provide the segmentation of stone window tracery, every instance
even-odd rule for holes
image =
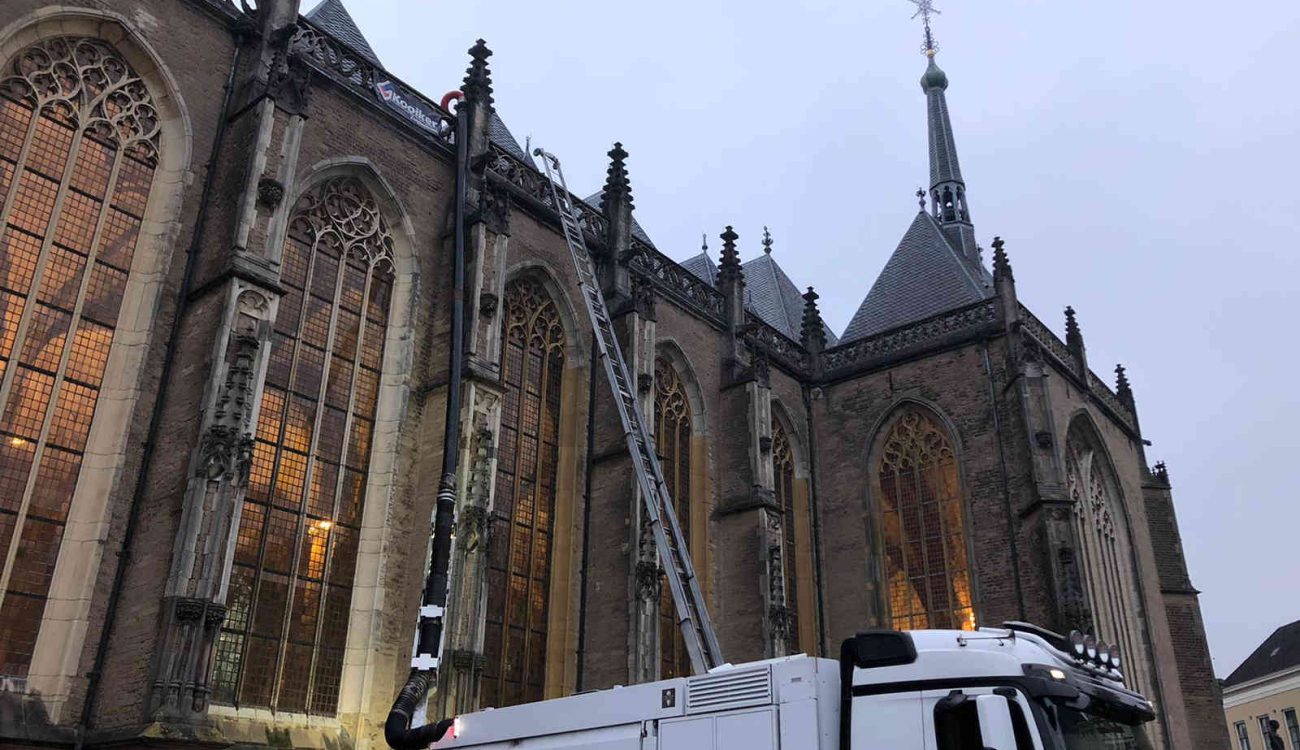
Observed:
[[[0,68],[0,322],[0,675],[26,677],[83,457],[160,150],[160,120],[148,87],[112,44],[88,37],[57,37],[29,45]]]
[[[491,515],[487,578],[488,587],[485,647],[486,663],[482,680],[481,705],[501,707],[539,700],[544,694],[561,398],[565,364],[565,333],[557,305],[538,281],[526,278],[510,282],[504,295],[502,379],[505,390],[502,411],[495,493]]]
[[[1066,453],[1067,490],[1073,503],[1076,532],[1079,539],[1082,573],[1092,616],[1091,628],[1098,637],[1119,647],[1126,677],[1135,690],[1144,684],[1143,670],[1135,658],[1140,652],[1134,613],[1138,611],[1126,523],[1122,514],[1116,480],[1107,460],[1090,432],[1080,427],[1074,427],[1067,438]]]
[[[774,416],[772,420],[772,451],[774,490],[774,498],[782,513],[782,553],[788,638],[788,653],[800,653],[798,595],[796,573],[797,548],[795,538],[795,518],[796,514],[794,497],[795,465],[794,453],[787,433],[780,419]]]
[[[883,445],[877,473],[881,495],[885,571],[888,583],[888,607],[894,629],[941,628],[974,629],[975,615],[965,533],[963,504],[956,456],[945,430],[928,414],[917,408],[907,406],[893,423]]]
[[[393,238],[371,192],[355,177],[341,177],[324,182],[302,195],[293,211],[280,269],[284,293],[278,308],[227,599],[228,614],[217,646],[213,700],[290,711],[334,715],[337,703],[393,277]]]
[[[655,392],[653,421],[656,449],[666,484],[671,494],[683,536],[689,550],[691,539],[691,457],[692,413],[685,385],[677,371],[666,358],[658,357],[655,362]],[[693,670],[677,623],[676,608],[668,586],[660,585],[660,679],[691,675]]]

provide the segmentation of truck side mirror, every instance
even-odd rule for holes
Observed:
[[[1017,742],[1008,699],[1000,695],[980,695],[975,698],[980,734],[985,750],[1016,750]]]

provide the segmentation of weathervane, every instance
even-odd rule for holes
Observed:
[[[932,14],[937,15],[942,12],[933,7],[933,0],[907,0],[917,6],[917,12],[913,15],[913,19],[920,17],[924,20],[925,40],[922,51],[927,57],[933,58],[938,51],[932,32],[930,20]]]

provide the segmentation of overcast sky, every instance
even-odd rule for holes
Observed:
[[[1167,460],[1193,583],[1199,589],[1217,675],[1225,678],[1275,627],[1300,618],[1300,506],[1295,469],[1300,402],[1295,383],[1298,257],[1300,95],[1295,78],[1300,2],[1263,0],[1253,3],[1006,0],[936,0],[939,62],[951,78],[948,99],[977,235],[986,248],[995,234],[1005,237],[1022,300],[1061,334],[1065,304],[1076,307],[1093,369],[1108,379],[1117,361],[1128,367],[1152,461]],[[816,285],[826,321],[840,333],[916,212],[915,189],[928,179],[920,26],[906,0],[735,0],[415,2],[344,0],[386,67],[433,99],[459,86],[473,39],[484,37],[491,49],[496,108],[521,142],[527,137],[560,155],[575,193],[595,192],[603,182],[607,151],[616,139],[626,145],[638,219],[661,250],[680,260],[698,252],[703,231],[715,256],[724,225],[735,225],[745,259],[757,255],[763,224],[771,227],[778,259],[799,286]]]

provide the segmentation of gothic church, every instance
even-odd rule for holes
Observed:
[[[455,153],[446,109],[389,74],[338,0],[303,9],[293,0],[6,0],[0,9],[0,742],[7,747],[240,746],[383,748],[381,723],[408,670],[447,403]],[[834,656],[840,640],[867,626],[969,628],[1021,619],[1056,629],[1087,628],[1119,646],[1131,681],[1158,707],[1149,735],[1156,748],[1228,747],[1197,598],[1183,559],[1167,470],[1148,464],[1132,387],[1094,374],[1079,323],[1067,307],[1063,338],[1018,300],[1009,247],[990,237],[991,268],[978,241],[944,94],[950,82],[932,57],[921,79],[929,137],[930,190],[845,331],[836,335],[769,248],[743,262],[736,232],[724,229],[717,257],[658,247],[635,218],[627,152],[614,143],[604,188],[581,202],[584,227],[727,659],[737,662],[800,652]],[[467,118],[470,173],[464,386],[461,391],[457,531],[444,667],[434,700],[445,712],[499,706],[679,674],[687,668],[652,544],[648,544],[611,396],[599,369],[547,182],[495,112],[486,45],[471,48],[457,117]]]

